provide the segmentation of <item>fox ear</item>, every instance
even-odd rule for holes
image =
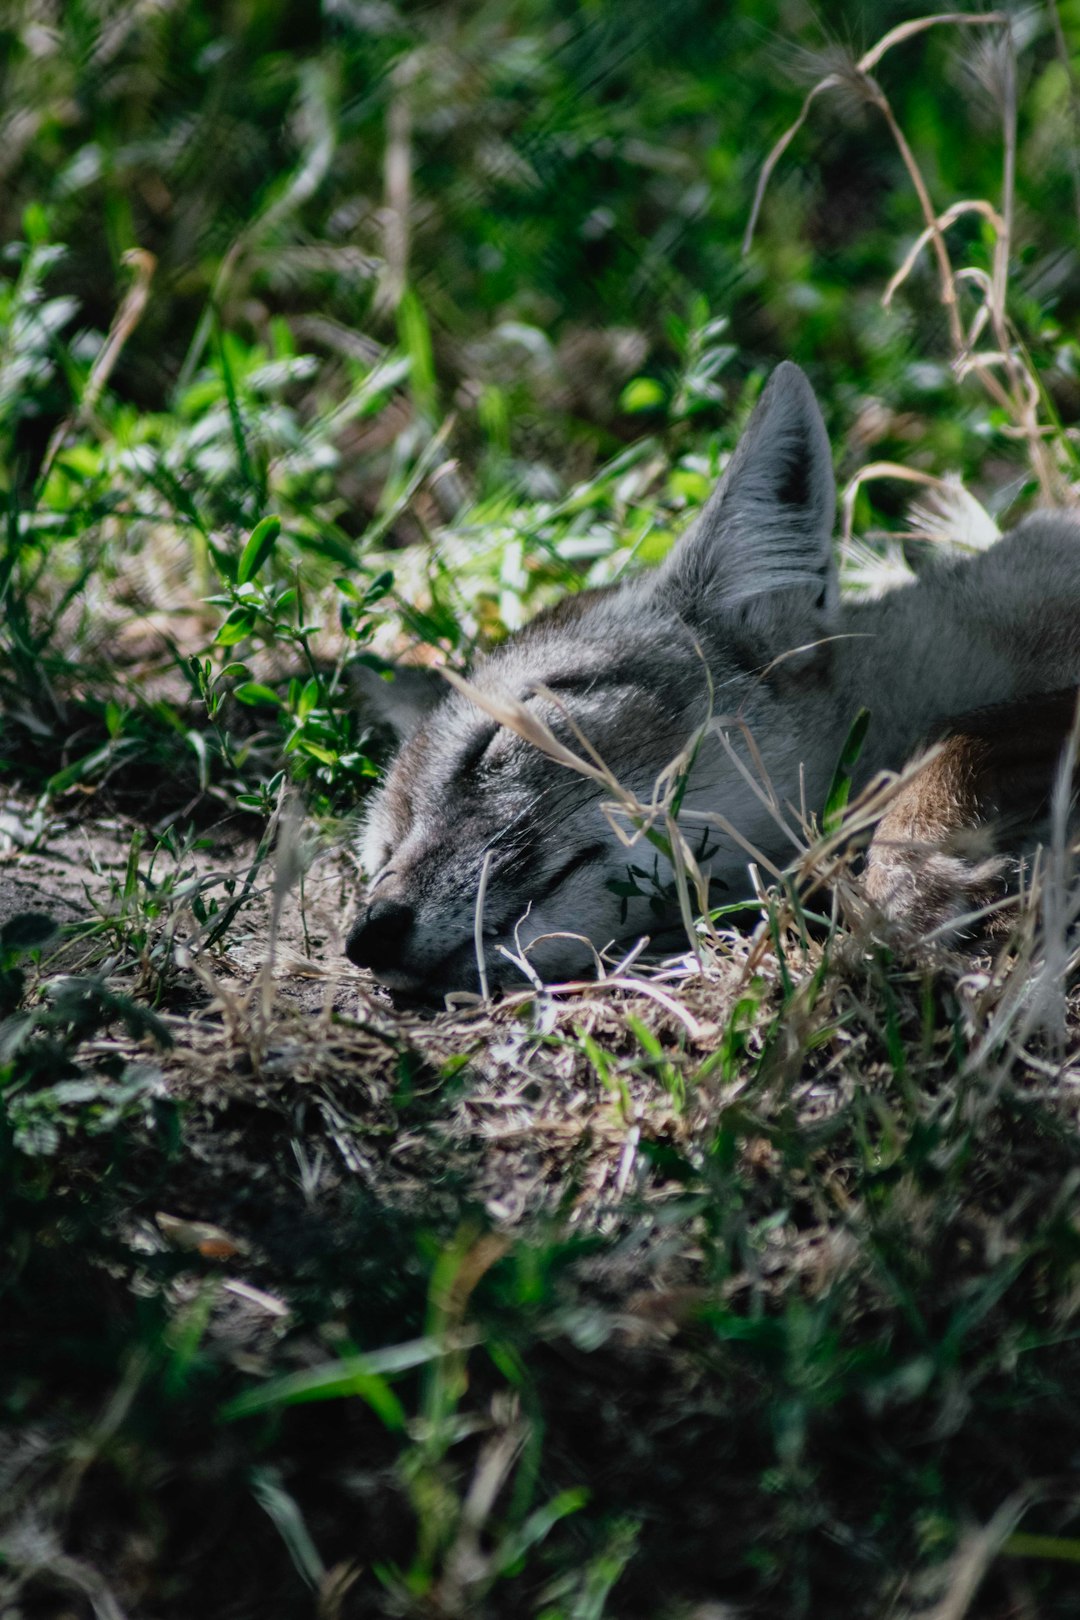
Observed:
[[[401,741],[407,740],[447,692],[446,684],[436,671],[425,668],[379,662],[379,667],[357,660],[348,665],[348,677],[354,693],[373,718],[393,731]]]
[[[775,369],[737,446],[723,478],[692,530],[679,542],[661,570],[661,587],[674,593],[680,605],[710,612],[778,592],[796,592],[808,608],[827,609],[834,604],[837,587],[831,540],[835,514],[835,492],[830,447],[824,423],[811,386],[799,367],[786,361]]]

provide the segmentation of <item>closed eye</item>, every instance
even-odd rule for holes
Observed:
[[[617,687],[635,687],[639,681],[639,670],[627,666],[616,665],[598,669],[555,674],[539,683],[555,693],[590,695]],[[525,699],[535,694],[535,686],[523,694]]]
[[[601,683],[601,672],[581,672],[553,676],[539,684],[555,693],[583,694],[591,691]],[[536,695],[536,688],[531,688],[524,694],[525,700]],[[603,681],[607,685],[607,676],[603,675]]]
[[[552,874],[539,893],[529,895],[530,906],[549,898],[579,870],[603,859],[607,853],[607,845],[599,842],[588,846],[569,859]],[[515,909],[504,919],[495,921],[485,931],[493,935],[511,927],[522,915],[520,901],[515,901]]]
[[[557,890],[573,875],[579,870],[603,859],[607,853],[607,845],[603,843],[595,843],[577,853],[556,870],[545,886],[544,895],[549,896]]]
[[[491,727],[479,733],[469,746],[461,760],[458,769],[461,774],[467,774],[475,770],[481,761],[488,748],[497,735],[499,729],[496,725]]]

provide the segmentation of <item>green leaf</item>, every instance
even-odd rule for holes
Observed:
[[[282,1376],[236,1397],[222,1407],[220,1416],[227,1421],[287,1405],[358,1395],[369,1403],[388,1426],[403,1427],[404,1413],[386,1382],[387,1377],[432,1363],[474,1345],[478,1340],[458,1341],[451,1345],[440,1337],[427,1336],[366,1354],[344,1357],[340,1361]]]
[[[394,576],[392,570],[384,570],[371,582],[364,592],[364,604],[371,604],[379,600],[387,594],[393,586]]]
[[[37,1027],[35,1015],[29,1011],[14,1012],[0,1023],[0,1064],[9,1064],[25,1046]],[[17,973],[3,974],[1,981],[3,985],[5,1002],[12,1004],[18,999],[22,989],[22,975]]]
[[[237,606],[230,611],[215,637],[216,644],[223,646],[232,646],[246,638],[253,630],[256,620],[255,611],[243,606]]]
[[[508,1573],[521,1562],[529,1549],[543,1541],[555,1525],[562,1519],[585,1508],[590,1499],[590,1491],[583,1487],[572,1487],[561,1492],[548,1503],[530,1513],[520,1526],[506,1534],[498,1546],[495,1556],[499,1570]]]
[[[826,800],[822,820],[823,830],[828,835],[834,834],[840,826],[850,793],[853,772],[863,747],[871,715],[869,709],[861,708],[856,714],[844,743],[835,769]]]
[[[334,765],[338,758],[337,753],[320,745],[300,734],[296,740],[296,746],[300,751],[325,765]],[[288,746],[285,751],[293,751]]]
[[[49,226],[47,213],[42,205],[36,202],[28,204],[22,215],[22,229],[27,242],[32,246],[37,246],[49,241]]]
[[[46,793],[50,796],[56,796],[66,791],[76,783],[86,779],[107,761],[113,749],[110,745],[96,750],[58,772],[46,783]]]
[[[240,702],[252,706],[261,705],[282,706],[282,701],[278,694],[268,687],[258,682],[249,681],[243,683],[235,688],[232,695]]]
[[[281,532],[281,519],[273,514],[262,518],[252,531],[241,553],[237,567],[236,584],[243,585],[255,578],[273,551]]]
[[[409,382],[414,401],[419,412],[425,416],[433,416],[436,405],[436,378],[430,328],[425,310],[414,291],[407,289],[402,295],[397,312],[399,340],[410,361]]]
[[[230,356],[230,335],[218,333],[218,353],[225,390],[229,416],[239,469],[245,484],[258,488],[258,482],[250,456],[235,383],[235,378]]]
[[[642,376],[633,379],[623,388],[618,405],[623,413],[634,413],[662,408],[666,398],[665,391],[661,384],[654,379]]]
[[[319,701],[320,693],[318,681],[313,676],[306,683],[300,693],[296,706],[297,717],[302,721],[306,719],[316,707]]]
[[[626,1022],[635,1035],[646,1054],[655,1059],[664,1059],[666,1055],[661,1043],[653,1031],[634,1015],[626,1013]]]

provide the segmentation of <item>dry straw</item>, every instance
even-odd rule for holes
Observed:
[[[1000,431],[1025,443],[1043,503],[1058,506],[1069,501],[1071,492],[1054,455],[1054,440],[1061,437],[1058,424],[1040,422],[1040,409],[1053,418],[1053,411],[1007,311],[1008,276],[1014,233],[1017,109],[1016,54],[1013,17],[999,11],[978,15],[947,13],[914,19],[889,31],[859,59],[846,60],[818,80],[808,92],[798,116],[770,150],[761,170],[744,241],[744,252],[749,250],[769,181],[781,157],[802,129],[816,100],[830,90],[853,93],[885,119],[917,197],[925,225],[887,286],[882,300],[886,308],[910,275],[923,252],[930,247],[936,265],[939,297],[947,318],[952,366],[958,379],[975,374],[990,400],[1007,418]],[[894,47],[929,29],[943,25],[992,31],[997,48],[989,68],[995,77],[994,92],[1001,105],[1003,161],[1000,207],[984,199],[961,200],[940,211],[934,205],[928,184],[874,70]],[[994,236],[991,272],[973,266],[955,267],[947,239],[948,230],[958,221],[974,213],[986,221]],[[863,470],[844,505],[849,510],[859,483],[878,476],[910,479],[919,476],[888,462]],[[961,311],[960,286],[968,287],[976,294],[976,308],[966,323]]]

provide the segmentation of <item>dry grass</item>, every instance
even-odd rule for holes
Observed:
[[[807,929],[797,892],[821,876],[805,858],[789,893],[773,894],[756,933],[716,931],[706,958],[631,970],[621,981],[535,990],[433,1017],[393,1008],[356,973],[293,957],[295,889],[284,910],[275,995],[268,1001],[266,959],[227,952],[204,975],[211,998],[199,1012],[165,1016],[174,1045],[153,1058],[184,1121],[184,1153],[108,1214],[102,1233],[123,1286],[162,1295],[173,1357],[197,1316],[202,1350],[250,1443],[260,1411],[286,1424],[273,1447],[289,1485],[265,1523],[299,1561],[294,1515],[312,1537],[314,1581],[325,1594],[351,1573],[350,1598],[387,1613],[421,1612],[390,1577],[374,1585],[364,1566],[379,1549],[360,1531],[342,1547],[344,1475],[324,1502],[306,1448],[351,1468],[374,1446],[394,1560],[429,1559],[425,1614],[502,1613],[535,1600],[498,1551],[525,1456],[543,1440],[545,1493],[591,1485],[597,1506],[558,1557],[596,1558],[620,1513],[634,1519],[619,1614],[654,1614],[658,1582],[687,1599],[755,1593],[753,1613],[787,1615],[788,1556],[801,1545],[813,1592],[849,1614],[916,1613],[935,1591],[936,1615],[975,1615],[980,1591],[1042,1591],[1074,1511],[1064,1469],[1062,1395],[1079,1301],[1071,1236],[1078,1184],[1079,1004],[1069,996],[1064,1046],[1031,1016],[1046,904],[1033,894],[996,958],[941,953],[894,961],[860,924]],[[21,1454],[0,1535],[8,1560],[5,1594],[95,1581],[122,1613],[134,1563],[152,1588],[171,1557],[161,1540],[127,1553],[126,1574],[101,1552],[75,1570],[63,1561],[49,1440],[33,1474]],[[437,1252],[426,1321],[358,1293],[354,1265],[370,1270],[373,1220],[411,1255]],[[920,1452],[947,1478],[957,1525],[937,1547],[905,1506],[874,1528],[866,1509]],[[390,1375],[413,1414],[399,1444],[371,1418],[335,1433],[322,1416],[395,1365],[427,1365],[429,1385]],[[995,1393],[1019,1353],[1040,1364],[1043,1396],[1016,1393],[1025,1441],[1003,1455],[1003,1435],[1019,1433]],[[110,1031],[79,1051],[90,1070],[152,1057],[145,1043]],[[702,1497],[727,1525],[703,1542],[688,1502],[701,1488],[702,1442],[720,1469]],[[1042,1564],[1008,1555],[1016,1526],[1047,1539]],[[835,1550],[843,1533],[875,1552],[874,1574]],[[137,1372],[130,1399],[140,1411],[160,1382],[150,1365]],[[747,1545],[787,1572],[778,1585],[742,1562]],[[442,1507],[402,1483],[440,1480]],[[834,839],[830,875],[855,890]],[[331,1403],[289,1411],[301,1388]],[[435,1409],[451,1427],[430,1457]],[[109,1478],[107,1447],[89,1475]],[[512,1396],[499,1386],[522,1357]]]

